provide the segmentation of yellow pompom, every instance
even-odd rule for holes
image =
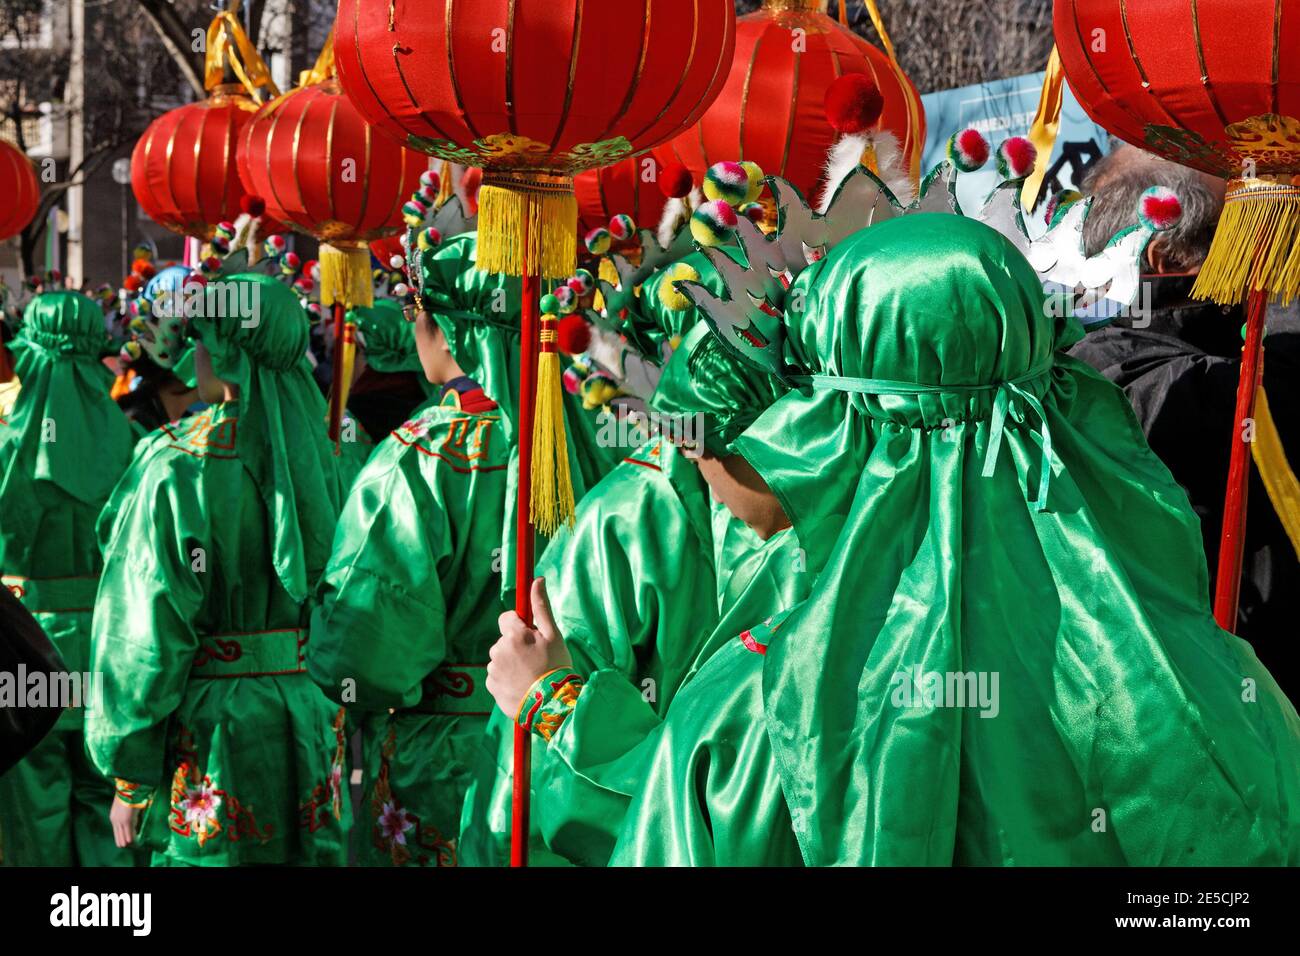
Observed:
[[[740,164],[747,174],[749,182],[749,190],[745,202],[752,203],[757,201],[764,188],[764,173],[760,166],[751,161],[742,161]]]
[[[668,311],[679,312],[686,311],[692,304],[689,298],[678,289],[675,283],[679,281],[692,281],[697,282],[701,279],[698,271],[686,263],[678,263],[670,267],[659,284],[657,291],[660,302]]]

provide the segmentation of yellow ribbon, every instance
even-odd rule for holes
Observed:
[[[886,28],[876,0],[863,0],[874,27],[884,47],[891,64],[903,87],[907,89],[908,81],[898,61],[894,46]],[[910,170],[913,181],[919,183],[921,158],[924,145],[923,138],[919,134],[921,124],[919,112],[919,103],[915,97],[908,96],[909,123],[913,133],[913,142],[910,159]],[[841,0],[841,21],[847,23],[847,8],[848,0]]]
[[[321,83],[335,75],[334,38],[334,31],[332,27],[330,33],[313,67],[300,73],[298,85],[301,87]]]
[[[1063,98],[1064,74],[1058,50],[1054,44],[1047,65],[1039,105],[1028,135],[1037,151],[1035,167],[1022,186],[1021,205],[1025,212],[1031,211],[1047,172],[1056,140],[1059,133]]]
[[[1299,558],[1300,556],[1300,483],[1290,465],[1273,420],[1265,392],[1262,385],[1258,391],[1255,413],[1255,439],[1252,445],[1252,454],[1269,498]]]
[[[876,31],[884,46],[891,63],[897,68],[898,63],[893,44],[887,32],[876,0],[865,0],[865,5]],[[843,20],[847,20],[846,8],[848,0],[841,0],[841,13]]]
[[[273,98],[280,95],[268,67],[253,45],[237,16],[241,0],[232,0],[230,9],[215,16],[208,29],[205,62],[205,89],[211,91],[223,83],[227,64],[251,97],[260,102],[259,90],[264,90]]]

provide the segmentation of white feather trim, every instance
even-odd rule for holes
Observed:
[[[872,134],[855,134],[842,137],[829,151],[825,171],[825,186],[818,200],[817,212],[824,215],[841,184],[860,164],[863,153],[873,145],[875,149],[879,177],[894,193],[899,201],[906,204],[914,198],[914,188],[897,138],[891,133],[884,131]]]

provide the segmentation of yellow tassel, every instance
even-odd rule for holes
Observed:
[[[575,506],[565,426],[560,360],[556,347],[558,321],[554,315],[542,316],[532,453],[532,479],[530,508],[533,524],[542,533],[550,537],[563,524],[573,527]]]
[[[1300,186],[1265,179],[1233,180],[1229,185],[1224,210],[1216,229],[1211,248],[1191,292],[1195,298],[1212,300],[1223,305],[1240,303],[1251,290],[1259,289],[1279,297],[1285,305],[1300,293]]]
[[[485,173],[479,196],[477,264],[481,271],[521,276],[535,263],[544,278],[561,279],[569,277],[576,268],[577,205],[570,177],[536,173]]]
[[[365,244],[338,246],[321,243],[319,260],[321,281],[320,297],[322,305],[328,307],[339,301],[348,309],[358,306],[373,306],[373,279],[370,267],[370,252]]]

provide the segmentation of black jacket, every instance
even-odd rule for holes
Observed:
[[[1151,288],[1151,311],[1147,318],[1120,319],[1114,325],[1091,333],[1071,351],[1125,390],[1152,447],[1188,494],[1192,506],[1201,520],[1212,595],[1234,426],[1234,413],[1241,357],[1244,316],[1240,307],[1226,308],[1190,299],[1191,276],[1145,277]],[[1247,507],[1247,529],[1237,633],[1252,644],[1257,654],[1293,699],[1300,699],[1300,656],[1295,638],[1300,602],[1300,561],[1252,464]],[[1264,385],[1279,435],[1293,467],[1300,466],[1300,320],[1295,309],[1273,307],[1268,315],[1265,340]]]

